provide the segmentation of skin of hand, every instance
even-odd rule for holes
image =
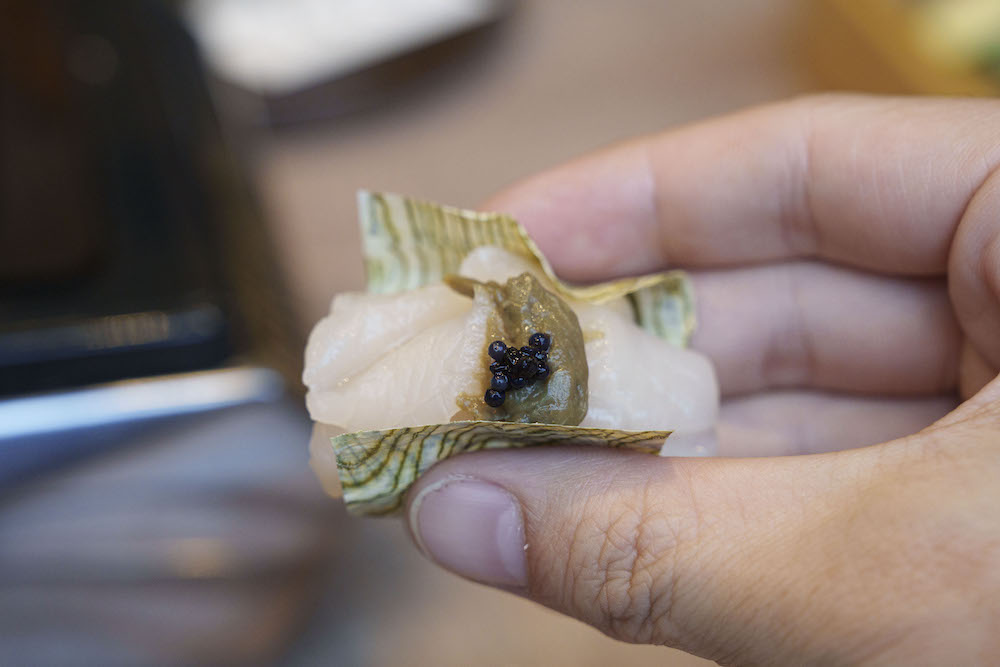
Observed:
[[[691,345],[714,360],[723,396],[719,459],[682,459],[569,447],[475,453],[443,462],[423,476],[408,496],[408,524],[418,546],[430,559],[464,577],[508,590],[583,621],[620,640],[673,646],[727,664],[978,664],[1000,657],[1000,237],[1000,103],[989,100],[901,99],[832,96],[801,99],[750,110],[621,145],[533,178],[495,197],[484,208],[508,212],[524,223],[563,277],[588,281],[679,267],[692,272],[700,325]]]

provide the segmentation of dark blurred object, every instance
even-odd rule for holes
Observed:
[[[193,29],[205,51],[209,65],[232,94],[242,93],[268,124],[279,126],[344,116],[383,106],[428,87],[431,82],[465,66],[488,42],[514,5],[513,0],[382,0],[370,3],[353,0],[190,0],[187,13]]]
[[[242,169],[225,140],[195,47],[171,3],[148,0],[106,0],[95,4],[63,0],[0,0],[0,455],[0,487],[123,441],[110,436],[112,425],[279,399],[283,392],[279,370],[289,387],[297,388],[303,337],[294,329],[269,238]]]
[[[219,366],[237,357],[280,366],[292,376],[296,372],[279,285],[264,229],[239,170],[224,144],[194,45],[169,5],[153,1],[110,0],[89,4],[62,0],[0,2],[0,396]]]

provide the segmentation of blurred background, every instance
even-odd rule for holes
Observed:
[[[299,378],[304,337],[338,292],[363,287],[354,202],[357,188],[388,190],[472,209],[489,194],[526,175],[609,143],[754,104],[819,90],[985,95],[1000,93],[1000,0],[672,0],[522,0],[100,0],[0,0],[0,664],[692,665],[704,662],[668,649],[624,645],[520,599],[459,580],[429,565],[410,547],[398,520],[354,520],[322,492],[307,465],[310,427]]]

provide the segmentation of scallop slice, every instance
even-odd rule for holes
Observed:
[[[365,363],[349,362],[352,367],[366,366],[353,374],[332,375],[330,371],[340,360],[332,360],[321,372],[326,375],[308,387],[307,406],[314,420],[352,431],[384,429],[448,422],[459,418],[457,400],[460,394],[477,395],[483,392],[483,375],[486,369],[484,346],[487,313],[485,307],[475,308],[472,300],[454,295],[462,306],[458,314],[418,329],[405,341],[387,349],[366,341],[364,345],[376,345],[374,353],[366,355]],[[445,310],[439,309],[433,315],[434,319]]]
[[[676,347],[638,327],[634,322],[609,309],[597,306],[590,306],[577,311],[584,333],[590,378],[589,383],[589,410],[581,426],[635,430],[672,430],[678,435],[710,432],[714,427],[718,412],[719,392],[711,362],[700,353]]]
[[[598,305],[563,297],[577,314],[584,332],[589,372],[589,410],[581,426],[635,430],[674,430],[671,441],[691,440],[693,451],[706,448],[701,441],[711,445],[718,411],[719,393],[714,371],[709,360],[697,352],[677,347],[639,327],[633,320],[631,307],[624,297]],[[556,288],[527,260],[498,247],[484,246],[472,251],[462,263],[460,274],[480,280],[502,282],[525,271],[532,272],[551,292]]]
[[[310,335],[306,350],[303,382],[312,390],[331,389],[366,369],[387,352],[401,345],[436,323],[463,315],[468,311],[469,301],[442,285],[434,285],[399,294],[377,295],[362,293],[342,293],[333,300],[330,314],[318,323]]]

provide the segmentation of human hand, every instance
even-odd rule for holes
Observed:
[[[724,455],[770,458],[670,459],[606,450],[567,448],[479,452],[439,463],[409,492],[410,529],[426,555],[461,575],[521,594],[627,641],[670,645],[725,663],[853,663],[867,661],[963,664],[988,661],[1000,653],[1000,378],[1000,203],[1000,103],[978,101],[820,97],[761,108],[626,144],[536,177],[502,194],[487,205],[522,220],[563,278],[587,281],[677,267],[691,270],[700,317],[692,345],[715,361],[723,396],[719,443]]]

